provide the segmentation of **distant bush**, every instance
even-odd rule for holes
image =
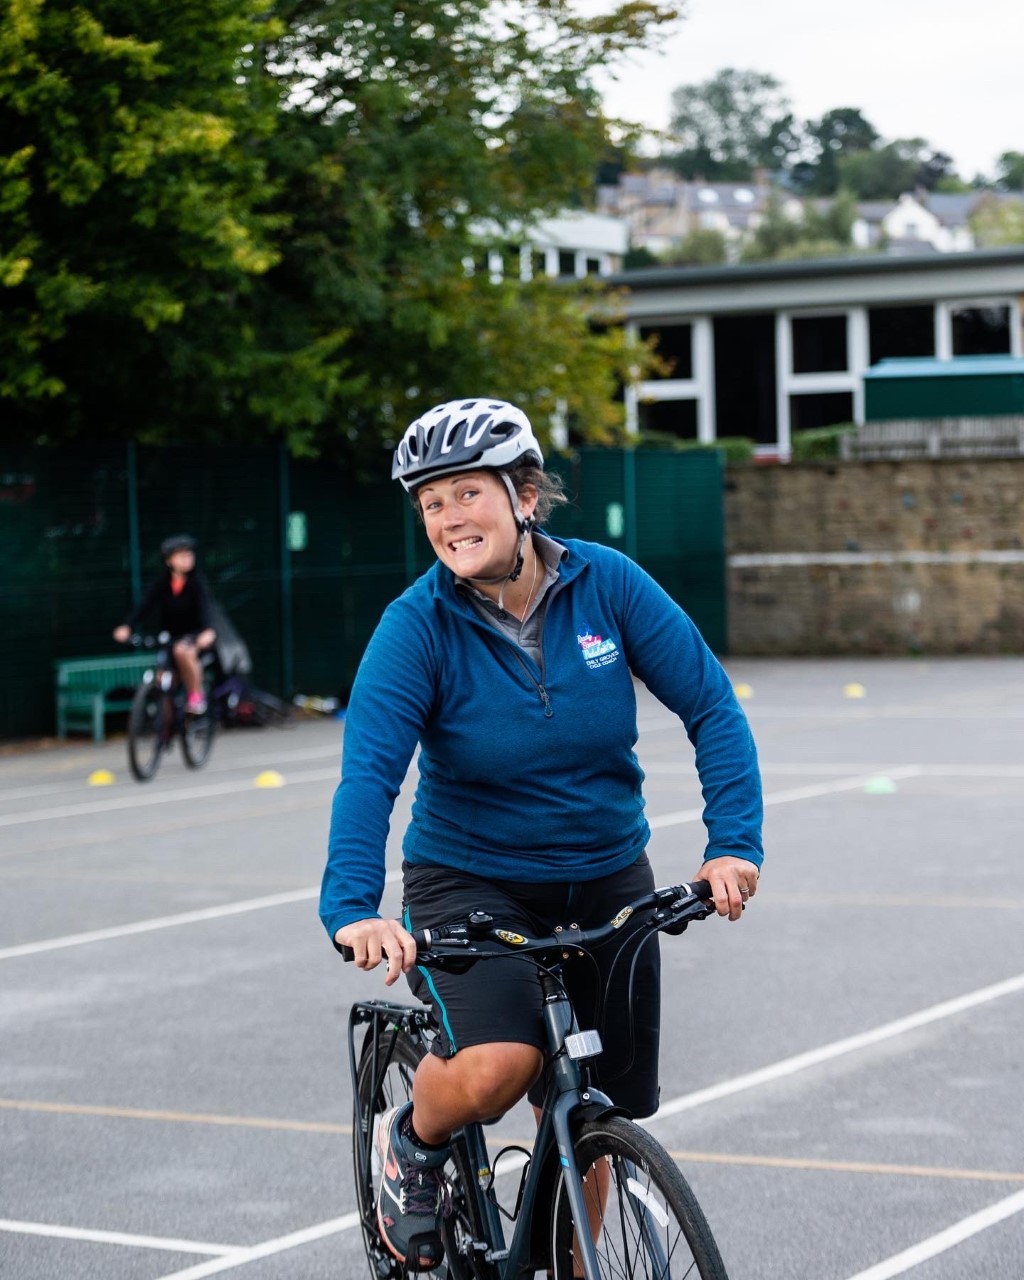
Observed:
[[[841,423],[822,427],[794,432],[791,441],[791,461],[804,461],[836,459],[840,454],[840,442],[842,437],[857,429],[855,423]]]
[[[716,450],[722,453],[727,464],[747,462],[751,460],[755,451],[755,443],[752,439],[744,437],[724,437],[711,442],[683,439],[666,432],[649,430],[639,433],[634,439],[635,443],[634,447],[640,449],[665,449],[677,452],[707,451]]]

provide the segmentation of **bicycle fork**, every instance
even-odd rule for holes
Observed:
[[[576,1161],[572,1131],[569,1120],[570,1115],[578,1106],[581,1098],[588,1103],[611,1107],[611,1100],[596,1090],[583,1089],[579,1060],[568,1052],[565,1038],[573,1031],[571,1006],[563,989],[550,974],[542,972],[540,976],[544,995],[544,1016],[550,1045],[554,1053],[552,1070],[558,1094],[551,1112],[550,1120],[562,1172],[562,1180],[576,1228],[575,1237],[586,1280],[602,1280],[594,1238],[590,1228],[582,1177]],[[598,1040],[595,1051],[601,1051]]]

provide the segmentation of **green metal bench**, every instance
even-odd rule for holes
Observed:
[[[103,742],[105,717],[108,712],[129,710],[134,690],[145,671],[153,666],[155,655],[151,653],[126,653],[120,655],[57,660],[55,664],[56,678],[56,714],[58,738],[66,738],[69,730],[90,730],[94,742]]]

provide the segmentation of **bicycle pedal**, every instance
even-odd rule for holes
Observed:
[[[444,1260],[444,1248],[439,1235],[435,1232],[419,1233],[411,1237],[408,1243],[406,1260],[404,1264],[404,1270],[407,1275],[416,1274],[421,1274],[435,1270]],[[425,1254],[435,1259],[426,1266],[419,1266],[416,1259]]]

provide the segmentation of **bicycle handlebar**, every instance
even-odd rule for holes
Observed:
[[[165,630],[155,635],[132,632],[127,639],[120,642],[133,648],[154,649],[165,647],[170,644],[172,634]]]
[[[518,932],[498,927],[487,912],[472,912],[467,918],[436,927],[413,930],[418,962],[427,966],[444,967],[446,961],[457,962],[460,966],[507,954],[542,956],[550,952],[583,951],[597,947],[615,937],[627,922],[640,913],[647,911],[651,913],[642,923],[645,928],[656,931],[682,932],[691,920],[706,918],[714,910],[706,905],[713,896],[709,881],[696,880],[691,883],[655,889],[627,904],[607,923],[584,930],[571,926],[561,926],[552,934],[537,938],[529,938]],[[354,960],[354,950],[342,944],[339,949],[346,962]]]

